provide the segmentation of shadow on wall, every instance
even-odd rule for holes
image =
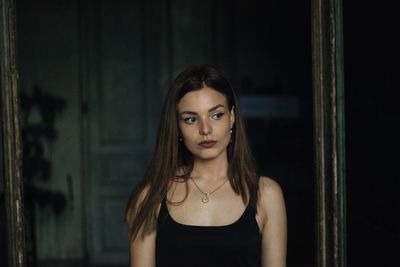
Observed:
[[[46,188],[46,184],[51,178],[51,163],[46,155],[49,147],[57,137],[57,135],[54,124],[57,115],[63,111],[66,105],[64,100],[43,92],[38,86],[34,86],[32,95],[21,92],[22,129],[23,155],[22,171],[23,175],[26,230],[26,238],[27,260],[28,266],[36,266],[36,260],[35,217],[35,211],[36,207],[42,208],[48,206],[56,215],[62,213],[66,206],[66,196],[62,193]]]

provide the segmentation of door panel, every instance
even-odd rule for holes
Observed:
[[[116,1],[104,0],[89,3],[85,30],[88,50],[85,52],[88,78],[87,83],[86,102],[88,107],[87,126],[87,142],[88,200],[88,227],[89,237],[88,241],[89,255],[89,261],[95,264],[123,264],[128,262],[129,245],[127,232],[123,222],[125,207],[131,190],[143,174],[148,161],[148,153],[150,146],[148,139],[148,126],[150,119],[147,112],[148,107],[152,105],[144,81],[145,60],[144,35],[142,11],[142,1]]]

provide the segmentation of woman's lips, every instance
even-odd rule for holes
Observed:
[[[217,141],[203,141],[199,143],[200,146],[204,148],[210,148],[214,146],[216,142]]]

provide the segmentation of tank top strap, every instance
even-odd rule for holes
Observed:
[[[159,216],[163,217],[166,214],[168,214],[168,212],[166,204],[166,197],[164,197],[161,202],[160,210],[159,212]]]
[[[256,209],[249,204],[248,203],[247,208],[249,211],[250,216],[251,218],[255,218],[257,212]]]
[[[160,209],[158,216],[157,221],[158,226],[161,226],[166,220],[169,215],[169,214],[166,202],[167,202],[166,197],[164,197],[161,202]]]
[[[246,208],[244,216],[243,221],[244,224],[248,226],[245,227],[251,227],[257,231],[258,233],[259,231],[259,226],[256,219],[256,213],[257,213],[256,209],[248,204],[248,206]]]

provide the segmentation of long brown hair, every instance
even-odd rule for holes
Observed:
[[[130,239],[134,240],[141,230],[142,237],[156,229],[157,212],[160,203],[166,195],[172,180],[180,179],[187,180],[193,168],[193,157],[183,143],[179,141],[180,135],[178,124],[177,104],[186,93],[206,87],[211,88],[223,94],[227,100],[229,109],[235,111],[235,122],[232,131],[231,142],[228,147],[228,176],[234,192],[242,196],[243,201],[256,209],[258,197],[258,179],[246,137],[244,122],[240,113],[239,102],[231,86],[223,74],[211,65],[191,66],[178,75],[169,90],[165,100],[161,116],[156,144],[154,154],[143,179],[133,191],[126,209],[125,218],[129,231]],[[184,172],[178,175],[178,171]]]

